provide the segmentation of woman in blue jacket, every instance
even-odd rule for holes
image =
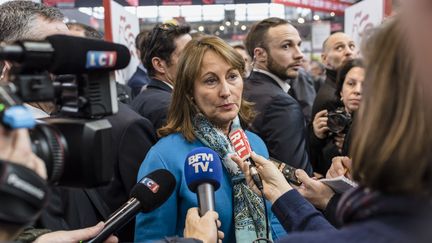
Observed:
[[[192,40],[186,47],[179,60],[177,77],[174,88],[173,97],[168,116],[167,125],[161,128],[158,133],[162,138],[148,153],[139,170],[138,179],[154,170],[161,168],[169,170],[176,178],[176,187],[172,196],[159,208],[150,213],[140,214],[136,217],[135,241],[151,241],[174,235],[183,235],[186,213],[189,208],[197,206],[197,196],[189,190],[184,177],[184,165],[187,154],[193,149],[199,147],[208,147],[216,151],[221,158],[223,165],[223,174],[220,188],[215,193],[215,203],[224,234],[224,242],[251,242],[258,238],[266,237],[267,231],[264,206],[261,198],[252,192],[245,183],[244,177],[240,169],[230,158],[234,150],[227,137],[230,130],[245,127],[250,123],[254,116],[252,105],[242,99],[243,87],[243,80],[242,76],[245,66],[243,59],[233,48],[218,37],[204,37],[199,40]],[[265,145],[261,139],[253,133],[245,131],[251,146],[254,151],[268,157],[268,152]],[[272,213],[268,212],[271,223],[271,234],[275,240],[280,235],[287,234]]]

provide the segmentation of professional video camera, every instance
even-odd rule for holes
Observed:
[[[53,103],[58,110],[58,114],[37,121],[37,125],[30,132],[33,150],[46,164],[49,182],[55,185],[79,187],[92,187],[106,184],[111,180],[113,168],[111,125],[104,117],[116,113],[118,108],[115,82],[109,71],[125,68],[130,60],[129,50],[124,46],[99,40],[61,35],[48,36],[45,41],[18,41],[13,44],[0,46],[0,60],[5,60],[13,63],[8,80],[9,84],[0,87],[0,109],[1,121],[5,126],[13,129],[21,127],[32,128],[34,123],[23,108],[22,102],[35,102],[48,101]]]

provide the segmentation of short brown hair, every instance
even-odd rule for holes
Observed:
[[[180,57],[178,64],[177,75],[172,98],[168,114],[167,125],[158,130],[158,135],[162,137],[179,131],[188,141],[192,141],[196,138],[193,133],[192,118],[198,111],[196,106],[192,100],[194,84],[200,73],[204,55],[209,50],[213,51],[221,57],[234,68],[243,73],[245,68],[245,64],[243,59],[240,54],[224,41],[218,37],[212,36],[206,36],[199,39],[194,39],[188,43]],[[239,116],[243,126],[249,125],[252,121],[255,114],[252,107],[252,103],[242,100],[239,113]]]
[[[274,17],[272,17],[263,20],[253,25],[247,36],[245,40],[245,45],[247,49],[247,51],[252,58],[254,57],[254,49],[258,47],[261,47],[265,49],[268,49],[266,43],[267,34],[269,29],[280,25],[290,24],[289,22],[283,19]]]
[[[424,102],[422,98],[426,91],[422,90],[412,62],[413,57],[408,50],[406,39],[403,29],[400,16],[396,16],[379,26],[376,31],[367,41],[366,47],[363,51],[366,63],[366,70],[363,101],[357,117],[351,149],[353,162],[353,177],[359,184],[384,193],[389,193],[419,195],[430,194],[432,190],[431,164],[432,152],[431,146],[432,140],[430,125],[432,121],[431,112],[431,104]]]

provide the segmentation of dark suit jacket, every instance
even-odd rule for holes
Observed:
[[[147,73],[146,70],[142,69],[142,67],[138,66],[135,73],[132,76],[129,80],[127,84],[131,89],[132,90],[131,94],[133,99],[140,93],[143,87],[143,86],[148,85],[151,79],[149,78]]]
[[[168,110],[172,97],[172,89],[168,85],[161,81],[154,79],[153,78],[147,87],[147,89],[140,93],[132,102],[131,107],[137,112],[144,117],[151,121],[155,130],[161,128],[165,123],[167,118]]]
[[[309,162],[305,137],[305,120],[300,106],[296,100],[282,90],[280,86],[270,76],[257,72],[252,72],[245,84],[245,90],[244,94],[247,101],[255,102],[255,110],[259,113],[252,125],[251,130],[258,134],[265,142],[269,150],[270,156],[297,168],[304,169],[308,174],[312,174],[312,168]]]
[[[49,205],[44,212],[37,225],[37,227],[47,228],[55,230],[61,230],[76,229],[95,225],[100,221],[104,221],[117,209],[129,199],[129,191],[136,183],[138,170],[147,153],[150,148],[157,140],[150,122],[136,113],[125,104],[119,103],[119,111],[117,114],[107,117],[112,126],[112,140],[114,160],[114,173],[112,182],[106,186],[93,189],[52,188],[52,193]],[[121,241],[133,241],[134,233],[134,220],[132,220],[117,233]]]

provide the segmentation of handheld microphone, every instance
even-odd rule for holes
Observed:
[[[229,137],[230,140],[237,154],[242,160],[246,160],[249,164],[250,173],[255,184],[258,188],[259,190],[263,190],[263,186],[261,178],[256,168],[255,163],[250,157],[252,155],[250,155],[252,151],[249,142],[245,133],[241,128],[237,128],[230,132]]]
[[[25,70],[39,69],[43,70],[47,70],[51,73],[59,75],[62,74],[77,74],[95,71],[110,71],[124,68],[129,64],[130,58],[130,53],[128,48],[122,45],[95,39],[64,35],[53,35],[48,37],[43,41],[18,41],[13,44],[0,46],[0,60],[7,60],[21,64],[21,68]]]
[[[123,226],[133,218],[140,212],[147,213],[157,208],[165,202],[170,196],[175,188],[176,182],[174,177],[168,170],[162,169],[154,171],[139,181],[132,189],[130,194],[131,198],[120,208],[112,214],[110,218],[105,223],[103,230],[89,242],[95,243],[98,242],[102,242],[112,234]]]
[[[191,191],[197,194],[198,204],[200,216],[204,215],[208,211],[215,211],[215,200],[214,193],[220,186],[220,182],[222,175],[222,167],[220,159],[216,152],[206,147],[201,147],[192,150],[187,156],[184,167],[185,177],[188,186]]]

